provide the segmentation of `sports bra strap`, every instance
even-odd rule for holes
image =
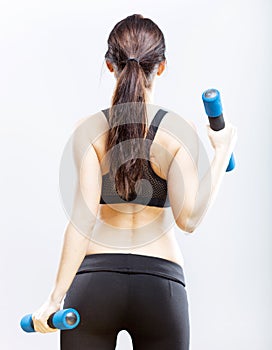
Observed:
[[[102,111],[106,117],[108,122],[109,122],[109,108],[105,109],[102,110]]]
[[[155,115],[151,123],[147,133],[146,138],[153,140],[155,136],[158,129],[160,123],[162,119],[167,112],[168,111],[162,110],[164,109],[159,109]],[[105,115],[108,121],[109,121],[109,108],[107,109],[103,109],[102,111]]]
[[[146,137],[147,138],[151,140],[153,140],[158,129],[160,123],[162,119],[167,112],[168,111],[162,110],[164,109],[159,109],[153,119],[151,123],[147,134]]]

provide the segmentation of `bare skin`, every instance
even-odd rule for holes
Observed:
[[[93,229],[92,240],[87,249],[87,255],[98,253],[127,253],[140,254],[159,257],[173,261],[183,266],[184,260],[176,239],[174,229],[175,221],[170,207],[163,208],[147,206],[139,204],[119,203],[109,205],[105,204],[100,204],[97,218],[97,222]],[[160,152],[158,145],[166,149],[173,157],[181,145],[170,134],[165,132],[159,127],[150,150],[150,159],[152,168],[159,177],[166,179],[171,159]],[[100,130],[97,130],[97,134],[102,136],[97,139],[93,144],[100,163],[102,166],[102,160],[105,155],[105,146],[107,134],[108,123],[103,113],[100,118],[104,118]],[[147,108],[148,126],[149,126],[156,112],[153,108]],[[165,62],[160,62],[156,75],[160,76],[163,72],[165,68]],[[141,241],[137,241],[137,235],[139,227],[144,227],[147,226],[146,231],[141,230]],[[116,77],[116,73],[112,64],[106,60],[107,67]],[[112,235],[115,244],[107,245],[109,233]],[[153,88],[147,93],[148,97],[148,102],[152,102]],[[109,168],[101,166],[102,175],[108,172]],[[147,224],[152,224],[152,232],[150,232],[150,228]],[[124,245],[124,236],[125,238],[125,248]],[[154,86],[154,80],[152,86]]]
[[[169,196],[171,207],[167,208],[152,207],[139,204],[99,204],[101,181],[97,181],[100,176],[108,172],[108,165],[102,160],[105,155],[105,145],[108,127],[108,123],[103,113],[100,112],[92,116],[91,123],[87,123],[92,130],[84,127],[83,138],[79,135],[76,143],[76,163],[81,166],[81,141],[87,134],[87,141],[91,146],[88,150],[82,169],[82,190],[85,194],[85,199],[91,212],[95,214],[93,219],[85,216],[82,220],[81,201],[75,196],[75,212],[91,232],[90,236],[82,234],[70,220],[65,230],[59,266],[54,285],[47,299],[32,315],[35,330],[42,333],[55,332],[56,330],[49,327],[47,323],[48,317],[54,312],[60,309],[62,301],[82,261],[86,255],[98,253],[129,253],[147,255],[164,258],[183,266],[183,258],[176,239],[174,229],[175,225],[185,232],[192,233],[199,224],[216,197],[237,138],[236,128],[228,123],[223,130],[215,132],[208,128],[208,134],[215,152],[210,168],[200,182],[196,175],[195,166],[198,151],[195,150],[196,141],[186,126],[185,136],[193,147],[187,152],[180,142],[173,136],[176,126],[183,120],[170,113],[166,114],[159,127],[151,147],[150,156],[151,165],[156,174],[167,180]],[[148,111],[149,126],[156,112],[152,109]],[[163,61],[158,67],[157,76],[162,73],[165,66]],[[148,92],[149,99],[145,102],[152,104],[153,89]],[[106,61],[108,69],[116,75],[112,65]],[[92,134],[99,136],[91,141],[88,136]],[[207,198],[206,189],[210,190]],[[176,161],[170,166],[174,157]],[[184,193],[184,197],[179,194]]]
[[[119,203],[114,204],[100,204],[97,218],[97,222],[93,229],[92,239],[87,249],[87,255],[98,253],[129,253],[146,255],[164,258],[177,263],[183,266],[184,262],[182,254],[178,246],[174,230],[175,221],[170,207],[163,208],[148,206],[139,204]],[[156,152],[158,145],[164,148],[167,147],[167,151],[174,156],[180,146],[178,142],[161,128],[158,129],[150,150],[150,159],[152,168],[157,175],[166,180],[171,158],[166,158],[162,152]],[[109,171],[108,167],[103,168],[102,164],[102,160],[105,155],[105,145],[107,133],[100,130],[98,134],[103,134],[93,145],[101,166],[102,176]],[[154,108],[148,110],[148,125],[150,125],[155,113]],[[145,236],[141,241],[137,241],[137,231],[141,226],[141,237]],[[101,113],[101,118],[105,118],[104,123],[107,123],[106,117]],[[109,233],[113,237],[109,245]],[[152,232],[150,232],[150,228],[147,224],[152,224]],[[145,232],[144,230],[145,225],[147,227]]]

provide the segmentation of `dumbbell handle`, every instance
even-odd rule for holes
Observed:
[[[50,315],[50,316],[47,321],[47,323],[49,327],[57,329],[66,330],[76,328],[80,321],[80,316],[76,309],[70,308],[68,308],[70,309],[66,309],[60,310]],[[29,314],[24,316],[21,320],[20,325],[22,329],[26,332],[35,332],[34,326],[32,318],[32,314]]]
[[[205,91],[204,91],[202,95],[202,99],[204,104],[205,110],[209,120],[210,126],[214,131],[218,131],[224,128],[225,126],[225,122],[223,117],[221,100],[219,91],[215,89],[209,89]],[[235,166],[235,161],[233,153],[232,153],[228,166],[226,170],[227,172],[233,170]]]

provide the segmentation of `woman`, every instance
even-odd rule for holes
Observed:
[[[152,105],[155,77],[162,74],[166,64],[164,35],[154,22],[140,15],[132,15],[116,24],[108,37],[108,50],[105,56],[107,67],[116,77],[116,86],[112,99],[112,108],[91,116],[91,123],[86,123],[83,129],[85,135],[100,135],[89,144],[87,155],[83,162],[79,143],[82,137],[75,137],[75,158],[81,173],[81,190],[92,214],[87,217],[80,208],[79,196],[75,197],[73,218],[66,228],[60,262],[55,284],[47,300],[33,315],[34,329],[43,333],[56,331],[47,325],[48,316],[59,309],[63,300],[63,308],[74,307],[81,314],[81,322],[76,329],[61,332],[61,350],[115,349],[118,332],[125,328],[131,336],[134,349],[188,350],[190,333],[188,305],[183,267],[183,259],[176,240],[174,229],[175,225],[185,232],[193,233],[216,196],[236,140],[236,128],[227,122],[225,129],[215,133],[208,126],[208,134],[215,152],[210,169],[200,182],[196,170],[198,140],[194,129],[186,121],[183,125],[184,138],[190,136],[188,142],[165,130],[174,131],[180,127],[181,118],[177,119],[175,114]]]

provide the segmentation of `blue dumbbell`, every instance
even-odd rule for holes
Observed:
[[[224,128],[225,124],[222,111],[222,107],[219,90],[213,89],[209,89],[205,91],[204,91],[202,95],[202,98],[204,105],[206,113],[208,116],[211,129],[218,131]],[[227,168],[226,170],[227,172],[233,170],[235,167],[235,162],[234,155],[232,154]]]
[[[68,309],[64,309],[56,312],[51,315],[50,316],[47,321],[49,327],[62,330],[66,330],[76,328],[80,321],[80,316],[77,310],[73,309],[74,308],[70,308]],[[21,320],[20,325],[22,329],[26,332],[35,332],[35,331],[32,318],[32,314],[29,314],[24,316]]]

